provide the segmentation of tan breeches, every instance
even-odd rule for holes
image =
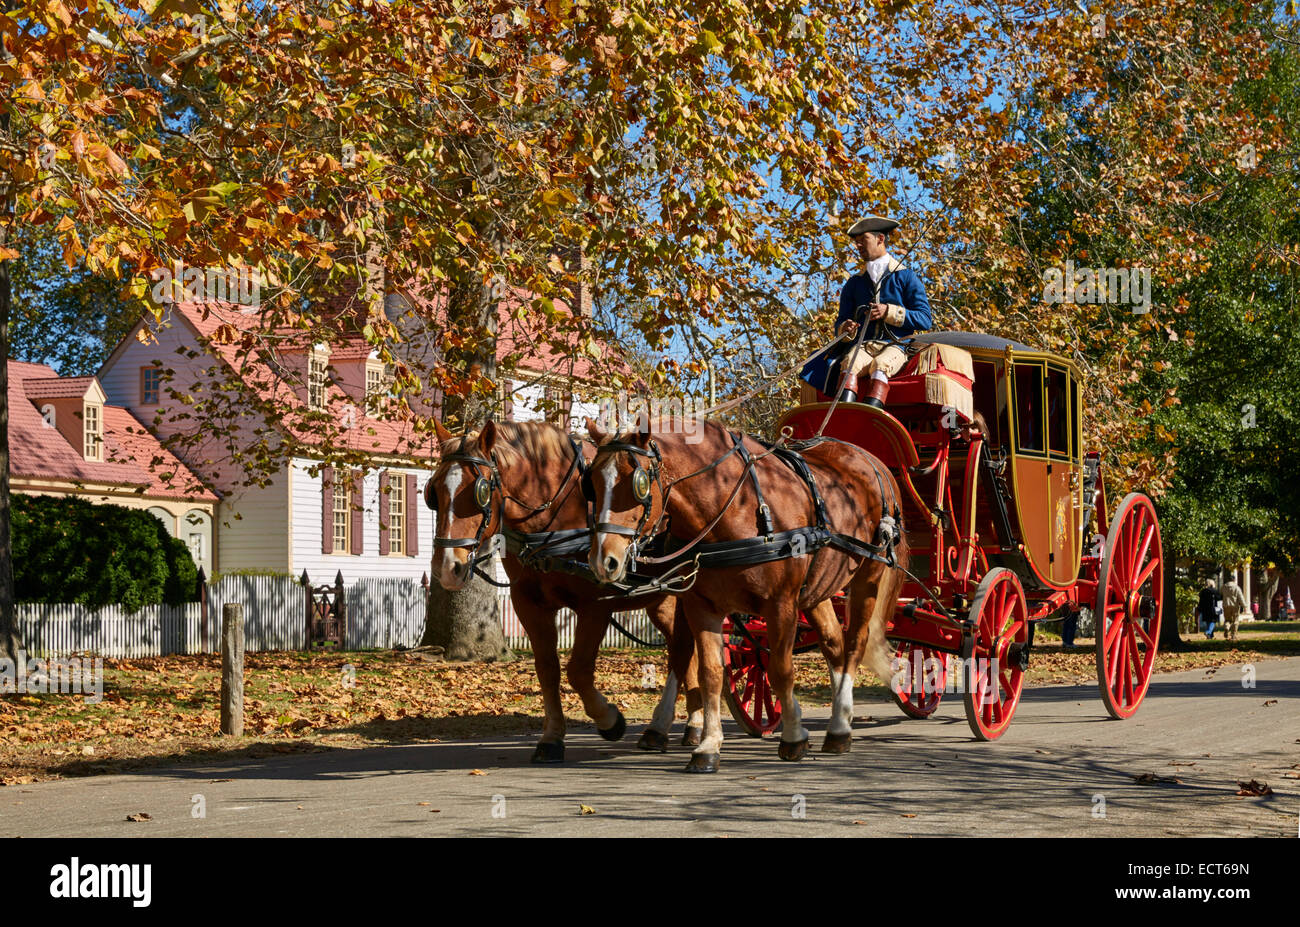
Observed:
[[[842,364],[843,371],[855,374],[880,372],[886,377],[892,377],[903,365],[906,359],[906,353],[896,345],[883,342],[867,342],[851,350]]]

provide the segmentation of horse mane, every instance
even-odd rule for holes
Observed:
[[[523,459],[541,460],[556,459],[566,460],[572,457],[572,448],[565,432],[550,422],[497,422],[498,439],[494,448],[500,453],[504,462],[516,463]]]

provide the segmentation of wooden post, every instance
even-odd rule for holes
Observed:
[[[239,603],[223,604],[222,651],[221,724],[222,735],[242,736],[244,716],[244,642],[243,605]]]
[[[198,570],[197,579],[198,593],[201,609],[200,619],[201,643],[201,653],[207,653],[209,649],[208,618],[208,600],[206,580],[204,569],[201,565]]]
[[[343,578],[340,570],[336,573],[335,590],[335,607],[337,612],[338,628],[338,650],[346,649],[346,622],[347,616],[346,597]]]
[[[312,645],[313,596],[309,578],[306,570],[304,569],[299,581],[303,588],[305,608],[305,645],[304,650],[311,651]]]

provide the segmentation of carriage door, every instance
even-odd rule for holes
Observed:
[[[1045,394],[1045,412],[1048,452],[1048,508],[1046,512],[1050,534],[1050,554],[1047,569],[1049,579],[1054,583],[1068,584],[1077,578],[1080,531],[1078,520],[1080,516],[1077,497],[1081,492],[1081,460],[1077,433],[1078,427],[1076,389],[1067,370],[1048,364]]]

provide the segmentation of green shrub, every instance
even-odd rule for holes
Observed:
[[[133,612],[146,605],[162,602],[173,605],[194,599],[198,572],[186,544],[170,536],[161,521],[145,510],[107,504],[94,504],[76,497],[33,496],[14,494],[11,498],[13,557],[16,598],[18,602],[68,602],[92,608],[116,603]]]

